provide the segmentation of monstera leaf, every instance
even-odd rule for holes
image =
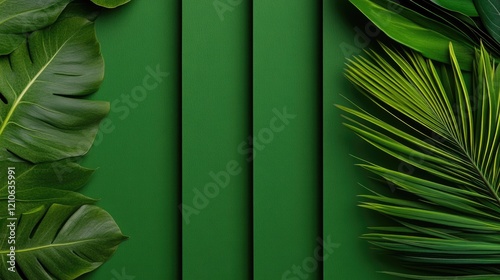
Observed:
[[[4,0],[0,2],[0,55],[5,55],[10,53],[20,45],[25,39],[24,33],[31,32],[45,27],[55,22],[59,15],[71,0],[46,0],[42,1],[24,0]]]
[[[107,8],[115,8],[119,6],[123,5],[131,1],[129,0],[93,0],[91,1],[97,5]]]
[[[74,0],[69,4],[68,4],[65,10],[61,14],[58,19],[60,21],[67,18],[76,17],[83,17],[91,21],[95,21],[103,8],[94,4],[88,0]]]
[[[43,30],[33,32],[25,42],[11,54],[0,58],[0,97],[3,101],[0,105],[0,161],[16,157],[35,163],[60,160],[65,158],[82,156],[89,150],[97,133],[99,121],[109,112],[109,104],[105,102],[85,100],[80,98],[97,91],[103,79],[103,61],[95,34],[94,24],[86,19],[74,17],[62,20]]]
[[[49,208],[41,207],[34,211],[23,214],[19,220],[13,221],[1,218],[0,223],[2,230],[0,241],[0,257],[2,262],[0,266],[0,279],[19,280],[31,280],[74,279],[97,268],[110,257],[125,238],[110,215],[99,207],[86,205],[79,207],[72,207],[55,204]],[[8,239],[13,222],[16,226],[15,237],[15,244],[9,244]],[[15,246],[15,266],[9,270],[11,266],[10,260],[11,246]]]
[[[0,218],[10,217],[8,209],[15,206],[15,214],[18,215],[29,211],[42,205],[49,206],[55,203],[72,206],[78,206],[95,203],[95,200],[73,191],[78,189],[85,185],[92,175],[93,171],[70,161],[65,160],[57,162],[36,164],[32,164],[24,162],[0,162],[0,170],[6,174],[0,177]],[[10,197],[9,181],[14,188],[15,186],[15,193]],[[7,176],[9,168],[13,171],[12,179]]]
[[[109,112],[109,103],[83,99],[98,90],[103,80],[104,66],[93,23],[101,7],[113,8],[130,1],[94,1],[98,6],[87,0],[48,0],[44,1],[20,0],[0,0],[0,228],[0,279],[31,279],[35,280],[54,279],[74,279],[97,268],[110,257],[125,238],[111,216],[100,208],[90,205],[96,201],[75,191],[87,183],[94,170],[82,167],[73,161],[87,153],[92,145],[100,122]]]
[[[58,204],[72,206],[81,206],[87,204],[94,204],[96,201],[77,192],[62,190],[40,187],[26,186],[20,185],[20,187],[18,186],[15,195],[15,201],[13,205],[9,200],[8,193],[0,195],[0,219],[14,216],[18,216],[23,213],[26,213],[41,206],[45,206],[47,207],[53,204]],[[15,206],[15,211],[11,216],[9,209],[10,204],[11,205]]]
[[[94,170],[83,167],[76,163],[69,160],[63,160],[49,163],[32,164],[25,162],[12,162],[4,161],[0,162],[0,172],[5,172],[5,175],[0,176],[0,195],[5,194],[7,189],[8,179],[6,175],[8,168],[15,168],[16,184],[26,187],[39,187],[75,191],[84,186],[89,180],[94,171]]]

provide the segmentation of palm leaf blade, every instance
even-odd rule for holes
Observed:
[[[476,52],[473,67],[473,86],[469,87],[463,75],[454,45],[450,44],[449,49],[451,68],[439,72],[431,61],[413,52],[396,52],[384,46],[388,59],[375,53],[369,53],[370,59],[354,58],[347,66],[346,75],[365,95],[387,114],[383,117],[376,117],[361,108],[338,107],[346,113],[346,126],[376,148],[420,170],[418,174],[409,174],[366,161],[360,166],[382,178],[407,194],[404,198],[387,197],[375,192],[371,195],[361,195],[365,200],[360,206],[392,217],[399,226],[375,228],[363,237],[377,247],[389,252],[397,252],[397,257],[407,263],[431,265],[438,276],[392,274],[415,279],[448,279],[453,276],[459,279],[500,279],[500,274],[492,274],[487,268],[500,263],[500,240],[497,236],[500,231],[499,164],[498,148],[500,144],[499,76],[496,65],[483,47]],[[468,265],[460,270],[452,268],[458,265]],[[399,124],[391,125],[390,120]]]
[[[435,3],[449,10],[459,12],[465,15],[472,16],[477,16],[478,14],[476,9],[472,0],[431,0]]]

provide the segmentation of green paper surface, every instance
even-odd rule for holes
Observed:
[[[323,232],[324,236],[330,236],[339,246],[331,258],[326,259],[324,265],[324,279],[396,279],[378,271],[395,270],[390,266],[391,261],[371,248],[370,244],[359,237],[368,231],[367,226],[378,226],[387,224],[387,220],[382,220],[380,216],[357,206],[360,200],[358,195],[368,193],[361,185],[369,187],[381,192],[391,191],[388,185],[377,184],[368,173],[354,165],[360,162],[354,156],[362,157],[379,162],[385,160],[393,160],[388,157],[377,152],[373,147],[366,143],[343,125],[342,111],[336,108],[335,104],[348,105],[350,101],[358,103],[363,106],[369,106],[366,99],[361,98],[362,94],[356,90],[344,76],[345,63],[355,55],[362,55],[365,49],[372,48],[377,48],[377,40],[387,40],[368,20],[347,1],[323,0],[323,150],[324,189],[323,194]],[[399,167],[395,161],[394,169]]]
[[[322,172],[321,165],[321,64],[320,1],[254,0],[253,5],[254,9],[253,36],[253,115],[253,135],[257,140],[254,146],[254,265],[255,279],[311,279],[321,279],[322,265],[315,257],[315,248],[321,245],[317,240],[322,238],[321,227],[321,176]]]
[[[111,113],[103,123],[93,148],[81,163],[88,168],[98,168],[82,194],[101,199],[97,204],[111,214],[129,240],[125,241],[110,260],[95,272],[81,278],[110,280],[169,279],[203,280],[264,279],[392,279],[376,271],[392,269],[390,265],[359,238],[368,225],[376,225],[375,216],[357,206],[359,194],[367,192],[357,184],[372,184],[365,172],[353,165],[358,162],[349,154],[375,156],[373,150],[342,125],[341,113],[333,104],[347,102],[341,94],[356,102],[358,95],[343,75],[345,59],[376,43],[381,37],[348,1],[264,0],[244,1],[232,0],[136,1],[102,14],[95,24],[106,64],[106,76],[103,86],[91,99],[111,101]],[[323,241],[330,245],[323,251],[317,251]],[[321,261],[315,256],[319,253],[327,257]]]
[[[172,0],[152,0],[148,1],[134,1],[122,7],[104,12],[96,22],[97,31],[106,65],[105,80],[100,90],[91,98],[111,101],[111,113],[103,123],[93,147],[81,163],[85,166],[97,169],[90,182],[82,191],[86,195],[101,199],[97,204],[109,212],[129,239],[120,245],[115,255],[97,271],[82,278],[87,279],[119,280],[124,279],[179,279],[180,251],[180,219],[177,208],[180,182],[180,142],[179,114],[180,82],[180,33],[180,3]]]
[[[252,261],[251,225],[251,164],[246,160],[248,153],[240,151],[240,145],[245,146],[251,133],[251,36],[251,7],[248,1],[232,5],[228,4],[216,6],[214,1],[182,1],[182,197],[183,207],[182,242],[182,265],[183,279],[189,280],[210,279],[230,280],[235,279],[251,279]]]

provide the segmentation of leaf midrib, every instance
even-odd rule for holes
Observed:
[[[4,134],[3,133],[6,127],[10,121],[10,119],[14,113],[17,107],[23,98],[26,93],[28,92],[31,87],[37,80],[40,76],[52,62],[67,43],[67,42],[75,36],[76,32],[73,34],[66,40],[64,42],[58,49],[50,59],[38,72],[29,82],[25,88],[23,90],[16,98],[14,103],[7,114],[0,128],[0,136]],[[30,52],[29,48],[27,46],[27,51]]]
[[[93,238],[91,239],[85,239],[83,240],[66,243],[56,244],[51,244],[40,246],[28,248],[23,249],[15,250],[16,253],[24,253],[51,248],[63,247],[81,244],[82,243],[86,243],[96,241],[100,240],[99,239]],[[0,249],[0,254],[6,254],[10,252],[11,251],[1,251]]]
[[[466,155],[467,155],[468,160],[471,162],[473,167],[480,177],[481,180],[485,183],[488,190],[494,198],[496,201],[499,207],[500,207],[500,198],[495,190],[492,185],[486,177],[484,173],[482,171],[478,166],[476,162],[472,159],[468,153],[463,153]],[[461,147],[462,149],[464,148],[462,147]]]
[[[451,141],[459,148],[461,153],[465,156],[468,162],[469,163],[470,163],[474,170],[473,171],[478,175],[480,180],[484,183],[486,187],[488,192],[492,195],[498,206],[500,207],[500,198],[490,182],[489,181],[483,172],[479,167],[477,163],[469,153],[465,147],[454,137],[452,133],[448,130],[448,134],[450,135],[449,140],[450,141]]]

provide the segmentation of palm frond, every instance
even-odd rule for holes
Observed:
[[[458,63],[452,43],[449,47],[451,66],[438,67],[430,60],[417,53],[409,51],[395,51],[383,46],[387,57],[370,51],[368,57],[356,57],[347,64],[346,75],[366,96],[382,109],[385,115],[379,117],[359,107],[337,106],[345,112],[346,125],[367,142],[391,156],[418,169],[418,173],[410,174],[371,162],[363,162],[360,166],[395,185],[399,189],[390,197],[375,192],[361,196],[364,200],[360,206],[379,212],[393,218],[397,226],[373,228],[371,232],[362,236],[372,244],[388,252],[412,267],[429,272],[436,276],[426,276],[418,271],[413,275],[391,273],[399,276],[416,279],[500,279],[500,271],[497,267],[500,263],[500,113],[500,73],[494,61],[483,46],[476,51],[471,81],[465,78]]]

